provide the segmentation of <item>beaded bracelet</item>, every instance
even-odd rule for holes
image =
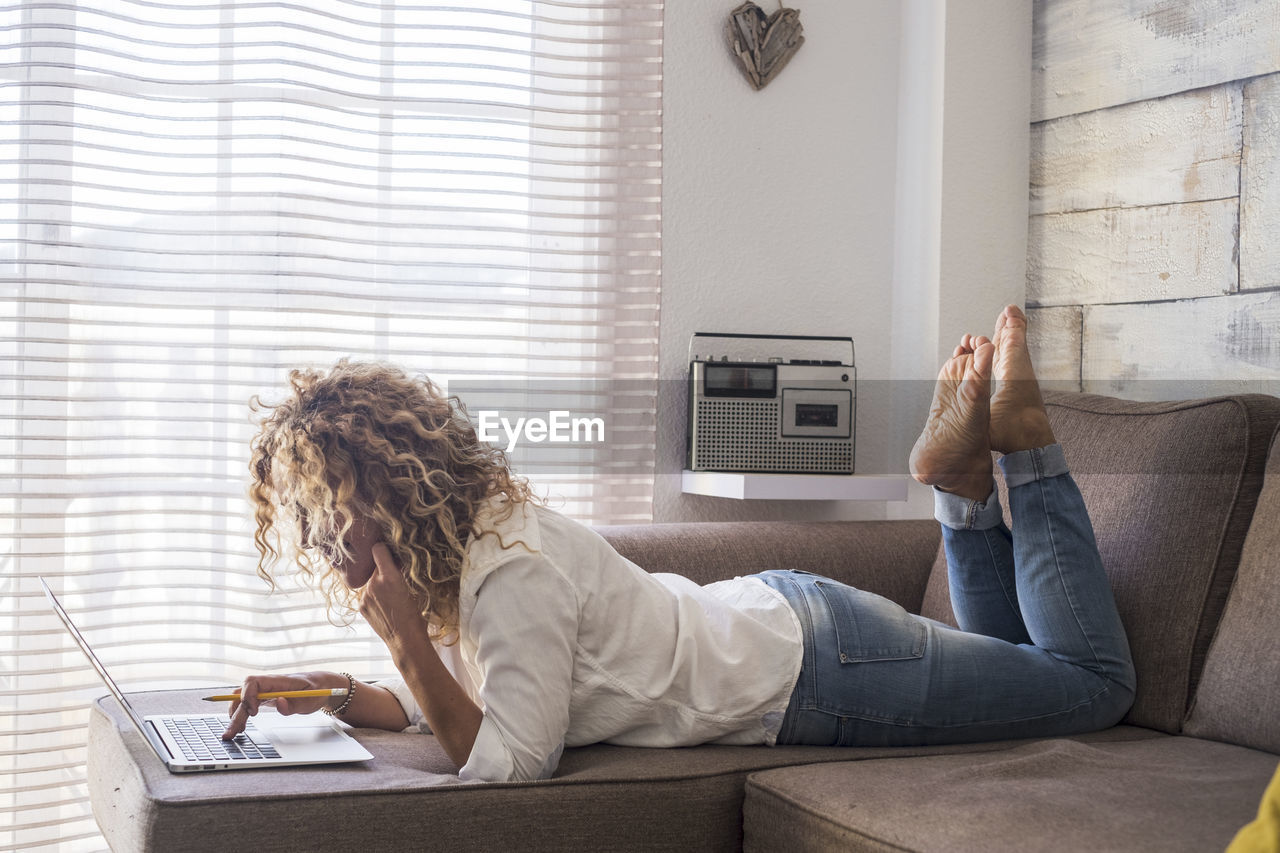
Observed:
[[[345,699],[337,708],[331,709],[326,706],[322,708],[323,712],[330,716],[339,716],[347,710],[351,703],[354,697],[356,686],[356,682],[354,678],[349,672],[340,673],[348,679],[348,688]]]

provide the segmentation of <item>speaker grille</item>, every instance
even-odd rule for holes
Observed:
[[[775,401],[702,400],[697,401],[692,465],[701,470],[788,473],[853,473],[853,448],[852,441],[779,438],[780,404]]]

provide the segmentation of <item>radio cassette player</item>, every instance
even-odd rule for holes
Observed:
[[[690,342],[689,398],[687,428],[687,468],[700,471],[826,474],[853,474],[855,453],[856,379],[852,338],[836,337],[695,333]],[[781,348],[797,345],[848,344],[849,363],[836,359],[785,358],[775,355],[751,361],[726,355],[693,355],[695,341],[701,348],[723,344],[726,338]]]

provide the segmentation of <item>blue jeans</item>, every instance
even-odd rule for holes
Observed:
[[[935,515],[942,524],[952,602],[961,631],[910,613],[883,597],[805,572],[771,571],[756,576],[786,596],[800,620],[804,636],[803,667],[779,732],[778,744],[886,746],[950,743],[1066,735],[1105,728],[1119,722],[1133,701],[1135,677],[1128,646],[1081,495],[1067,469],[1060,445],[1006,455],[999,460],[1008,484],[1013,530],[1004,525],[996,492],[982,503],[935,490]]]

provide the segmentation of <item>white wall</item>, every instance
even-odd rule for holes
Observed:
[[[926,390],[940,355],[963,330],[984,331],[1005,301],[1023,301],[1027,184],[1026,157],[1030,68],[1030,10],[1021,0],[859,0],[809,0],[799,4],[807,41],[786,69],[765,90],[754,92],[737,71],[723,44],[722,26],[733,3],[679,0],[666,5],[664,37],[663,282],[660,373],[662,381],[654,510],[656,521],[776,518],[857,518],[928,514],[918,495],[909,506],[854,503],[728,501],[680,493],[684,446],[686,352],[690,334],[699,331],[851,335],[856,341],[859,390],[857,469],[906,473],[906,455],[928,398],[895,405],[888,396],[904,380]],[[962,50],[952,40],[971,40]]]
[[[894,303],[891,338],[893,388],[886,454],[902,466],[927,411],[933,376],[964,333],[992,333],[994,316],[1008,303],[1025,304],[1027,227],[1020,220],[1028,211],[1029,134],[1020,125],[1029,120],[1031,63],[1031,5],[1013,0],[909,0],[902,4]],[[925,517],[932,513],[932,494],[913,482],[908,503],[886,505],[887,517]]]

